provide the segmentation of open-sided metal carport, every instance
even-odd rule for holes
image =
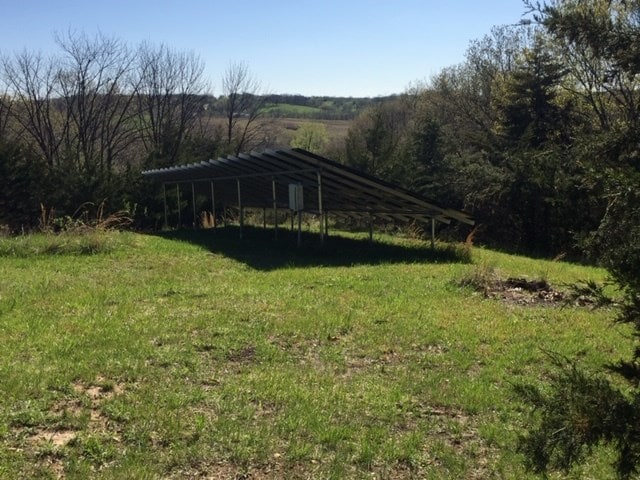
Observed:
[[[464,212],[439,206],[416,193],[302,149],[295,148],[267,150],[166,168],[144,171],[144,175],[162,183],[164,192],[165,226],[167,222],[167,203],[166,190],[169,185],[175,185],[180,197],[180,184],[189,184],[191,188],[194,222],[195,226],[197,216],[195,194],[195,183],[208,183],[210,187],[211,209],[214,213],[218,205],[238,205],[241,237],[245,208],[273,209],[275,219],[280,209],[291,210],[293,200],[292,196],[301,195],[303,206],[300,211],[316,214],[320,217],[320,237],[323,242],[327,231],[327,220],[328,214],[358,218],[368,218],[371,226],[374,218],[407,222],[415,221],[431,224],[432,242],[435,222],[449,223],[454,220],[473,226],[474,220]],[[275,231],[277,236],[278,225],[276,220]]]

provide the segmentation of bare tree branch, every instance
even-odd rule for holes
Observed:
[[[153,46],[145,43],[138,48],[138,73],[140,77],[140,87],[137,91],[136,97],[141,129],[141,137],[148,155],[155,155],[162,158],[166,164],[172,164],[176,162],[178,154],[185,139],[195,127],[196,123],[204,108],[204,100],[209,86],[203,77],[204,65],[200,58],[191,52],[185,53],[172,50],[165,45]]]
[[[7,139],[9,122],[12,114],[12,110],[15,103],[13,98],[9,93],[9,86],[6,80],[0,74],[0,141]],[[0,60],[0,68],[4,61]]]
[[[262,91],[261,83],[253,77],[246,63],[231,63],[222,78],[222,86],[224,98],[224,108],[226,123],[226,140],[228,149],[236,155],[248,147],[254,147],[258,145],[263,128],[259,121],[266,97]]]
[[[136,139],[136,127],[133,119],[132,102],[132,94],[138,87],[131,73],[135,58],[123,42],[99,34],[93,39],[69,32],[65,37],[57,36],[56,40],[64,54],[60,61],[61,65],[58,75],[59,94],[64,100],[70,122],[66,141],[80,167],[87,173],[92,174],[99,172],[109,175],[113,169],[115,157]]]
[[[54,97],[57,74],[55,70],[55,61],[51,59],[46,59],[40,54],[25,51],[19,54],[2,59],[2,75],[8,90],[14,99],[14,106],[12,110],[12,116],[18,125],[26,132],[31,139],[31,143],[42,156],[50,169],[59,163],[59,152],[63,136],[68,126],[67,118],[58,110]]]

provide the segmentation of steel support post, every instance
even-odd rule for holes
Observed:
[[[168,229],[168,208],[166,194],[166,185],[167,184],[163,183],[163,194],[164,214],[164,222],[163,229]]]
[[[326,237],[330,236],[329,235],[328,224],[328,213],[326,210],[324,213],[324,232]]]
[[[320,172],[317,172],[317,178],[318,198],[319,220],[320,237],[321,245],[325,244],[324,243],[324,238],[323,211],[323,207],[322,184],[322,177]]]
[[[176,191],[178,207],[178,229],[180,229],[182,225],[181,220],[181,205],[180,192],[180,188],[179,184],[176,184]]]
[[[276,188],[276,184],[275,179],[272,179],[272,195],[273,203],[274,225],[274,234],[276,240],[278,237],[278,214],[277,207]]]
[[[244,238],[243,237],[243,227],[244,219],[242,202],[241,195],[241,188],[240,179],[237,179],[237,189],[238,199],[239,217],[240,239]]]
[[[195,193],[195,182],[191,182],[192,195],[192,199],[193,219],[193,229],[195,230],[197,227],[197,216],[196,212]]]
[[[434,249],[435,247],[435,220],[433,217],[431,220],[431,248]]]
[[[214,185],[213,181],[210,182],[211,192],[211,202],[213,222],[213,225],[214,231],[217,227],[217,219],[215,205],[215,194]]]

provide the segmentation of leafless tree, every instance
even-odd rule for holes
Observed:
[[[0,141],[6,140],[8,132],[8,127],[10,118],[14,104],[14,100],[9,94],[9,87],[0,74]],[[2,65],[2,61],[0,61],[0,65]]]
[[[12,103],[11,114],[19,131],[13,132],[17,135],[26,137],[28,141],[42,156],[49,168],[58,165],[60,148],[68,124],[55,99],[55,90],[57,75],[54,60],[43,57],[41,54],[26,51],[2,59],[2,76],[8,92],[10,92],[13,99]]]
[[[89,38],[85,35],[70,32],[64,36],[57,36],[56,40],[63,52],[56,78],[56,84],[59,89],[58,93],[64,102],[69,120],[69,126],[65,139],[66,147],[72,154],[79,168],[90,174],[103,174],[110,175],[114,167],[114,163],[136,139],[137,129],[134,120],[135,112],[132,108],[133,94],[138,89],[137,81],[132,74],[134,57],[125,44],[119,40],[99,34],[94,38]]]
[[[620,121],[637,122],[640,109],[638,102],[638,92],[640,88],[640,78],[636,75],[623,74],[612,60],[603,58],[601,54],[588,45],[574,40],[562,38],[555,38],[552,45],[555,54],[567,68],[567,79],[562,86],[574,96],[585,102],[595,114],[601,128],[606,131],[612,128]]]
[[[223,76],[222,85],[224,100],[224,110],[226,122],[226,140],[229,151],[237,155],[244,149],[248,147],[253,147],[260,143],[262,131],[262,126],[259,121],[266,97],[262,89],[261,83],[253,76],[245,63],[231,63]]]
[[[148,156],[155,155],[168,165],[175,163],[184,140],[193,131],[204,108],[205,96],[209,87],[203,77],[204,63],[192,52],[177,52],[164,45],[154,46],[144,43],[138,49],[138,70],[140,77],[140,85],[136,92],[137,107],[140,115],[141,137]]]

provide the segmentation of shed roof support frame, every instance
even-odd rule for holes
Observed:
[[[242,202],[241,191],[241,186],[240,179],[238,178],[236,179],[237,183],[237,195],[239,214],[239,235],[241,240],[243,237],[243,227],[244,219]]]
[[[192,224],[194,231],[197,227],[197,216],[196,212],[195,191],[195,182],[191,182],[192,192],[192,200],[193,220],[193,226]]]
[[[435,247],[435,220],[433,217],[431,220],[431,248],[434,249]]]
[[[278,210],[277,205],[276,186],[276,182],[275,178],[272,178],[272,198],[273,204],[274,226],[274,237],[277,241],[278,235]]]
[[[215,196],[214,183],[212,180],[210,183],[211,193],[211,197],[212,217],[214,232],[217,228],[217,219],[215,205]]]
[[[322,175],[319,170],[317,173],[317,179],[318,201],[318,208],[320,219],[319,223],[320,239],[321,245],[324,245],[325,235],[323,224],[323,205],[322,182]]]
[[[164,220],[163,229],[168,229],[168,207],[167,202],[166,187],[166,183],[163,182],[163,196],[164,216]]]
[[[178,228],[180,229],[182,225],[181,218],[181,206],[180,189],[179,184],[176,184],[176,190],[178,209]]]
[[[182,227],[182,211],[181,184],[191,183],[191,200],[184,203],[185,211],[191,206],[194,212],[194,227],[198,224],[195,186],[196,182],[209,182],[211,186],[211,206],[214,216],[214,228],[217,221],[215,214],[217,201],[224,208],[234,205],[237,199],[242,224],[244,224],[244,208],[274,209],[275,236],[279,227],[278,211],[287,208],[285,186],[290,183],[301,183],[305,185],[307,199],[305,212],[319,215],[320,221],[319,230],[321,243],[328,235],[328,211],[333,215],[346,214],[351,217],[365,219],[369,215],[378,220],[416,221],[431,225],[432,243],[435,244],[434,219],[444,223],[455,220],[471,225],[475,223],[467,213],[442,207],[414,192],[302,149],[287,149],[283,148],[249,153],[190,164],[152,170],[142,172],[163,182],[163,194],[165,225],[170,223],[170,186],[175,183],[178,208],[178,226]]]
[[[368,216],[369,222],[369,241],[372,242],[373,242],[373,236],[374,222],[374,218],[371,212],[370,211]]]

